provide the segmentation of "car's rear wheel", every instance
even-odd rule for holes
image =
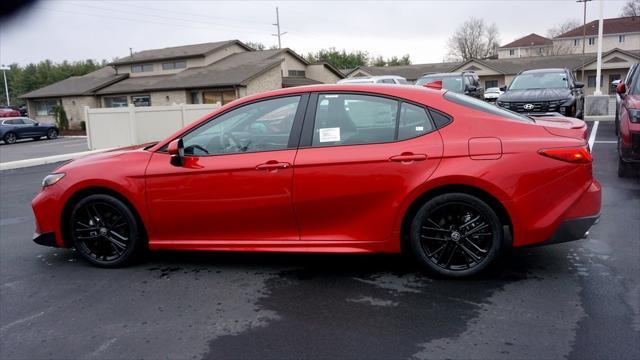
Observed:
[[[54,139],[58,137],[58,131],[55,129],[51,129],[47,131],[47,135],[46,135],[48,139]]]
[[[452,277],[462,277],[474,275],[485,269],[498,256],[503,237],[502,225],[498,217],[491,207],[477,197],[462,193],[452,193],[437,196],[425,203],[416,214],[411,224],[410,243],[414,254],[424,267],[431,271],[441,275]]]
[[[77,203],[71,214],[69,224],[69,231],[76,249],[81,256],[93,264],[102,267],[117,267],[126,265],[133,262],[142,249],[142,233],[137,219],[130,208],[117,198],[102,193],[88,196]]]
[[[17,138],[16,134],[12,132],[10,132],[4,135],[3,139],[6,144],[13,144],[16,142]]]

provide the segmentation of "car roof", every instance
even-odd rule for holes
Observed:
[[[540,69],[526,70],[521,72],[520,74],[540,73],[562,73],[566,72],[566,69],[562,68],[549,68],[545,69]]]

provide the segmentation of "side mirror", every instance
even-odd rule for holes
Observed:
[[[505,92],[507,91],[507,87],[505,86],[503,86],[499,88],[499,90]]]
[[[39,122],[35,122],[34,125],[35,126],[39,126],[40,125]]]
[[[171,165],[176,166],[182,166],[184,162],[184,148],[182,139],[176,139],[169,143],[167,150],[171,157],[170,161]]]
[[[618,93],[620,95],[624,95],[626,92],[626,85],[622,82],[621,82],[617,85],[616,89],[616,93]]]
[[[465,89],[468,92],[473,92],[477,90],[477,87],[472,85],[467,85]]]
[[[574,85],[575,88],[580,88],[578,89],[584,88],[584,83],[580,82],[575,82]]]

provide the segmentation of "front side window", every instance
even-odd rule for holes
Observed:
[[[522,74],[517,76],[510,85],[509,90],[543,89],[556,88],[569,88],[567,76],[564,72],[559,72],[545,73],[539,72],[541,73],[536,73]]]
[[[381,79],[381,81],[379,82],[384,83],[391,84],[395,84],[395,81],[392,79]]]
[[[53,115],[53,111],[54,107],[58,104],[57,100],[36,100],[35,102],[36,114],[40,116],[42,116]]]
[[[272,99],[246,105],[228,112],[216,118],[193,130],[182,138],[186,155],[200,156],[244,153],[282,150],[287,148],[292,127],[298,107],[300,96]]]
[[[105,97],[104,99],[105,107],[109,108],[120,107],[127,107],[128,103],[127,96],[115,96],[113,97]]]
[[[409,103],[404,103],[401,105],[398,131],[398,140],[403,140],[415,137],[420,136],[433,130],[433,126],[427,114],[426,109]]]
[[[313,146],[325,146],[348,145],[377,143],[394,141],[395,135],[398,101],[390,99],[367,95],[349,94],[319,94],[314,126]]]
[[[36,122],[28,118],[22,118],[20,119],[23,124],[27,125],[31,125],[31,126],[35,125]]]

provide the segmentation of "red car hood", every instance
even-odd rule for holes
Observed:
[[[537,117],[535,120],[537,124],[543,126],[550,134],[558,136],[575,138],[587,140],[587,127],[585,122],[579,119],[568,117],[560,117]]]
[[[63,167],[64,168],[71,167],[88,163],[97,162],[104,160],[109,159],[140,150],[150,146],[157,142],[148,143],[112,149],[106,151],[88,155],[69,161],[65,163],[55,171],[64,171]]]

